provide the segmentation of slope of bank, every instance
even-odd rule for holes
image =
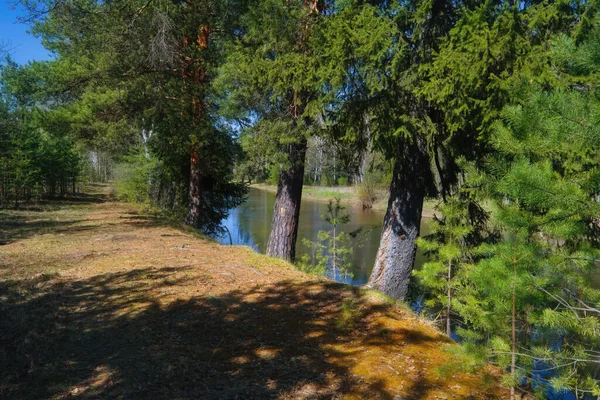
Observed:
[[[401,306],[371,292],[304,275],[286,263],[261,256],[244,247],[223,246],[169,226],[130,205],[107,200],[107,187],[95,186],[95,193],[18,210],[0,210],[0,397],[26,399],[53,398],[187,398],[210,399],[314,398],[391,399],[504,398],[506,393],[487,370],[476,376],[465,374],[439,375],[436,369],[448,359],[442,348],[452,344],[445,336]]]
[[[309,186],[305,185],[303,188],[302,197],[307,199],[326,202],[338,196],[346,207],[363,207],[358,192],[359,190],[357,186]],[[389,195],[389,190],[385,189],[376,189],[376,199],[373,205],[372,209],[381,212],[386,212],[387,210]],[[432,217],[434,213],[434,209],[437,203],[436,199],[429,199],[425,201],[423,209],[423,217]],[[277,193],[277,186],[265,184],[252,184],[251,187],[256,189],[270,191],[268,192]]]

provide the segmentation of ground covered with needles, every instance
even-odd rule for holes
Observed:
[[[453,345],[444,335],[403,306],[372,292],[305,275],[291,265],[254,253],[250,248],[223,246],[176,228],[134,206],[110,200],[107,186],[91,185],[88,193],[74,198],[0,210],[0,398],[29,399],[89,398],[198,399],[325,399],[334,398],[365,399],[481,399],[506,397],[492,369],[475,374],[441,373],[438,368],[449,360],[443,346]]]

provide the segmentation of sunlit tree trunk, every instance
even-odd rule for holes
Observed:
[[[423,204],[427,188],[427,177],[429,173],[429,164],[424,145],[415,143],[400,143],[395,162],[388,206],[384,221],[380,243],[374,268],[366,286],[375,288],[394,298],[403,299],[407,293],[414,263],[416,252],[416,240],[419,235]]]
[[[289,166],[280,172],[278,183],[278,188],[274,207],[270,233],[266,253],[270,256],[292,261],[294,260],[304,176],[305,163],[307,148],[307,137],[302,137],[298,142],[288,145],[287,149]],[[293,91],[290,107],[290,115],[297,122],[302,118],[307,99],[306,93]],[[323,4],[318,0],[303,0],[304,7],[308,8],[311,15],[318,15],[322,12]],[[310,23],[308,19],[299,29],[304,31],[299,37],[297,44],[302,53],[307,51],[305,34],[310,30]],[[304,121],[306,127],[311,121]]]
[[[201,226],[202,212],[202,181],[200,145],[192,137],[192,144],[190,150],[189,196],[188,203],[188,212],[186,218],[186,224],[196,227]],[[205,74],[204,67],[201,60],[199,65],[187,65],[183,68],[184,80],[191,80],[196,86],[201,88],[205,83]],[[205,118],[204,98],[192,98],[193,120],[193,124],[197,130]],[[207,49],[210,32],[209,26],[201,25],[195,43],[200,49]],[[184,45],[191,45],[190,39],[186,37],[184,40]],[[183,64],[190,64],[187,60]],[[201,94],[204,91],[200,90]]]
[[[278,183],[278,187],[271,225],[271,229],[267,247],[267,255],[287,260],[294,260],[295,256],[295,246],[297,235],[304,174],[304,165],[307,147],[307,143],[306,139],[301,139],[299,143],[289,145],[289,158],[290,164],[289,168],[282,170],[280,176]]]

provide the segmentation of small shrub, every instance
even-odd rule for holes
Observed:
[[[318,233],[318,240],[314,242],[303,238],[303,244],[312,250],[312,255],[305,254],[298,262],[299,268],[306,272],[320,275],[324,275],[329,272],[332,278],[336,279],[341,276],[345,276],[352,277],[351,267],[353,250],[357,242],[356,238],[361,230],[348,233],[341,230],[342,226],[350,221],[350,216],[344,212],[345,207],[341,206],[340,199],[336,197],[334,200],[330,200],[327,209],[327,213],[320,217],[331,226],[331,230],[320,230]]]
[[[361,202],[363,209],[371,209],[377,199],[376,192],[376,188],[374,184],[365,180],[358,188],[358,197]]]
[[[302,241],[303,245],[312,250],[313,255],[303,254],[297,263],[298,267],[304,272],[314,275],[322,276],[326,274],[329,257],[325,252],[326,246],[319,242],[313,242],[305,238]]]
[[[118,164],[115,170],[115,185],[117,198],[127,202],[147,204],[150,201],[149,196],[151,181],[151,175],[155,165],[155,161],[146,157],[143,153],[139,155],[128,157],[125,162]]]

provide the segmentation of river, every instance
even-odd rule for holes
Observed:
[[[268,239],[273,208],[275,200],[275,194],[269,191],[251,188],[248,194],[247,201],[237,208],[231,210],[229,217],[223,222],[231,234],[231,240],[234,245],[246,245],[258,252],[264,253]],[[360,207],[347,207],[345,211],[350,215],[350,222],[342,226],[342,230],[350,232],[362,227],[361,245],[354,248],[350,276],[336,276],[336,280],[355,285],[362,285],[366,283],[373,267],[379,243],[384,213],[371,210],[364,210]],[[331,230],[331,226],[320,217],[327,211],[327,201],[303,199],[301,207],[297,246],[297,256],[298,260],[303,254],[311,254],[311,249],[302,243],[303,237],[313,242],[318,240],[317,235],[320,230]],[[218,238],[220,243],[226,244],[230,243],[229,235]],[[423,262],[422,254],[417,254],[417,266]],[[422,233],[428,230],[425,222],[422,227]]]

